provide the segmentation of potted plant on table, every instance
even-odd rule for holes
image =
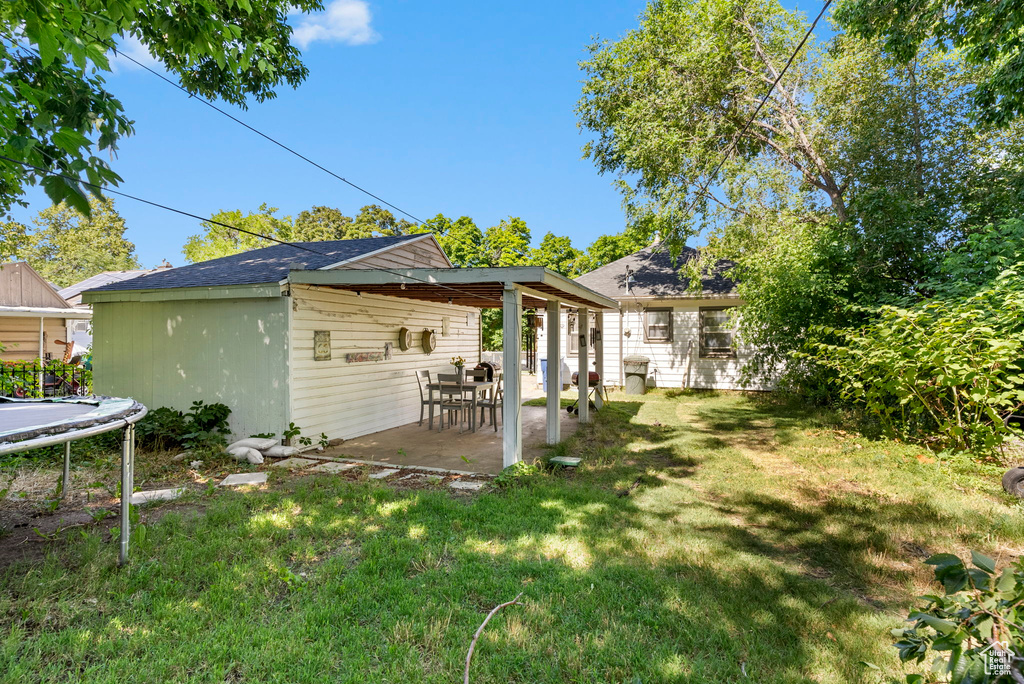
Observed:
[[[450,362],[455,368],[457,374],[462,375],[464,368],[466,364],[466,360],[460,356],[456,356],[451,358]]]

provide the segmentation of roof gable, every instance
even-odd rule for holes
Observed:
[[[71,308],[69,304],[63,299],[53,287],[25,262],[14,262],[0,265],[0,306],[33,307]]]
[[[723,260],[718,262],[712,272],[702,278],[699,291],[690,289],[690,279],[679,274],[685,264],[697,257],[697,250],[685,246],[678,258],[673,258],[669,251],[658,243],[628,256],[608,264],[576,278],[579,283],[606,296],[619,300],[627,297],[690,298],[697,296],[719,296],[735,294],[735,281],[725,275],[733,264]],[[627,289],[627,269],[632,273],[632,287]]]
[[[128,280],[100,286],[91,291],[140,290],[263,284],[280,282],[286,279],[290,270],[301,264],[303,269],[314,270],[337,268],[373,253],[383,251],[410,241],[423,238],[422,234],[316,242],[281,244],[175,268],[165,269]]]

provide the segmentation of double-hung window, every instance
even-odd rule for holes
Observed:
[[[649,308],[644,311],[644,340],[648,343],[664,343],[671,342],[673,330],[673,323],[672,309],[668,308]]]
[[[700,358],[732,358],[736,357],[735,340],[735,323],[732,316],[732,307],[701,307],[700,312]]]

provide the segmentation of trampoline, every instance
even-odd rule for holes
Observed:
[[[81,439],[117,430],[122,430],[121,465],[120,547],[119,561],[122,565],[127,562],[130,533],[129,517],[133,487],[135,440],[135,424],[147,414],[147,407],[131,399],[94,396],[41,399],[20,399],[0,397],[0,456],[58,444],[64,444],[64,458],[61,491],[61,497],[66,495],[70,480],[71,442]]]

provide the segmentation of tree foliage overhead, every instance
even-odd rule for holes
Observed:
[[[966,63],[983,69],[984,73],[969,96],[975,108],[978,120],[986,125],[1004,126],[1024,114],[1024,4],[1009,1],[993,2],[986,0],[845,0],[836,7],[835,19],[852,33],[866,39],[882,38],[886,51],[904,64],[913,64],[923,47],[933,43],[958,51]]]
[[[33,222],[34,229],[15,222],[2,224],[4,233],[0,261],[13,260],[24,260],[45,279],[57,286],[63,288],[105,271],[131,270],[141,268],[135,254],[135,245],[124,237],[126,225],[111,200],[102,200],[94,197],[90,199],[91,211],[87,216],[65,203],[52,206],[40,212]]]
[[[249,97],[261,102],[274,96],[278,85],[296,86],[308,76],[297,49],[290,44],[291,29],[286,20],[288,12],[322,10],[321,0],[190,0],[184,3],[161,0],[72,0],[65,2],[41,2],[37,0],[4,0],[0,9],[0,154],[17,161],[0,160],[0,212],[16,204],[27,186],[40,183],[54,202],[65,201],[84,215],[90,210],[84,182],[100,186],[119,183],[120,178],[103,157],[116,154],[118,141],[133,132],[132,124],[118,99],[105,88],[104,72],[109,74],[116,44],[132,38],[140,42],[192,94],[245,106]],[[35,171],[15,162],[25,162],[45,171]],[[46,173],[59,173],[71,178],[62,178]]]

